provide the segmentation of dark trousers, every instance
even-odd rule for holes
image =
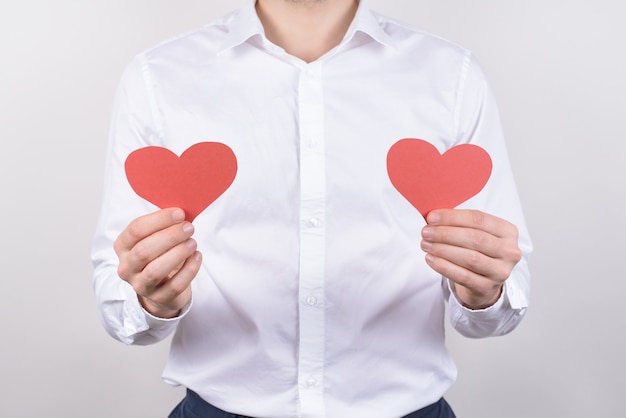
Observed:
[[[186,396],[171,413],[168,418],[251,418],[240,415],[232,414],[221,410],[209,404],[193,391],[187,390]],[[436,403],[405,416],[404,418],[456,418],[452,410],[446,401],[442,398]]]

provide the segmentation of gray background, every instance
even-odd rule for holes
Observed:
[[[448,340],[459,366],[459,381],[447,396],[460,418],[615,417],[624,414],[626,379],[623,302],[624,284],[625,185],[626,171],[625,117],[626,105],[625,3],[618,0],[536,0],[514,1],[480,0],[369,0],[373,8],[458,42],[474,51],[489,73],[498,99],[520,193],[536,249],[530,264],[534,275],[532,306],[524,323],[510,336],[486,340],[467,340],[451,332]],[[109,338],[100,326],[91,289],[90,243],[100,203],[104,152],[113,92],[122,70],[134,54],[180,32],[197,26],[240,5],[243,1],[173,0],[25,0],[0,4],[0,193],[1,244],[0,315],[2,322],[0,353],[0,417],[165,417],[183,393],[160,382],[160,373],[167,354],[167,343],[149,347],[127,347]]]

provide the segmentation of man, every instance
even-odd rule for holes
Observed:
[[[106,330],[126,344],[152,344],[175,332],[164,380],[188,388],[188,395],[171,416],[334,417],[453,417],[452,411],[442,397],[455,379],[456,370],[444,344],[443,316],[447,299],[453,327],[470,338],[501,335],[513,330],[525,314],[529,285],[527,260],[531,247],[509,166],[494,99],[479,65],[465,49],[371,12],[363,0],[258,0],[204,27],[170,40],[140,55],[128,66],[121,83],[112,124],[103,209],[94,244],[95,290]],[[131,191],[122,164],[130,152],[149,145],[164,146],[178,154],[201,140],[226,143],[237,157],[238,172],[230,188],[190,224],[180,208],[155,209]],[[459,144],[472,143],[488,151],[493,163],[492,175],[482,191],[456,209],[432,210],[425,219],[390,183],[385,164],[388,151],[398,140],[411,137],[427,140],[443,152]]]

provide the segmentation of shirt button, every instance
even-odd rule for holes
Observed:
[[[309,224],[314,227],[320,226],[319,225],[320,223],[318,219],[316,218],[312,218],[309,220]]]
[[[315,306],[317,303],[317,298],[314,296],[309,296],[306,300],[306,304],[310,306]]]
[[[317,380],[315,378],[311,377],[312,378],[307,379],[306,384],[307,387],[313,387],[317,384]]]

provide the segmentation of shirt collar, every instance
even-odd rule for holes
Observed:
[[[259,19],[255,8],[256,0],[249,0],[242,8],[232,15],[230,22],[228,22],[228,32],[219,51],[222,52],[237,47],[256,35],[264,36],[264,29]],[[348,42],[355,36],[357,32],[361,32],[367,35],[380,44],[397,49],[396,45],[393,39],[386,33],[377,17],[369,8],[366,0],[360,0],[356,14],[346,34],[342,43]]]
[[[252,37],[256,35],[264,36],[264,29],[259,19],[255,8],[256,0],[248,0],[248,2],[240,9],[232,15],[230,20],[227,24],[228,32],[223,42],[219,52],[223,52],[236,47],[242,44]]]
[[[377,15],[369,9],[366,0],[360,0],[358,8],[355,17],[344,38],[344,43],[350,40],[355,36],[357,32],[361,32],[367,35],[377,42],[385,46],[397,49],[397,46],[395,42],[382,26]]]

